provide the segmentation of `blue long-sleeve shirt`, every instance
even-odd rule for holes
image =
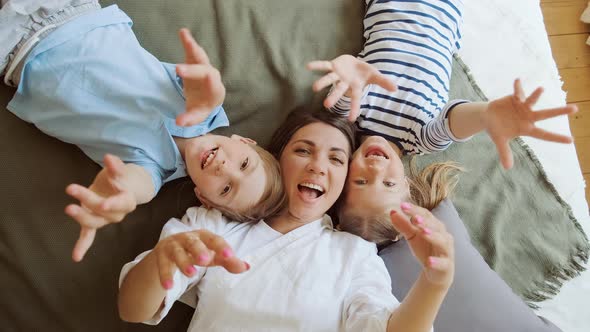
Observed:
[[[190,127],[180,127],[175,124],[175,117],[185,111],[185,102],[180,79],[175,75],[175,65],[161,62],[140,46],[131,28],[132,20],[115,5],[77,17],[56,29],[34,47],[26,59],[17,92],[7,107],[12,112],[25,121],[32,123],[44,132],[61,140],[76,145],[95,162],[101,164],[105,153],[114,154],[127,163],[134,163],[143,167],[150,172],[157,192],[163,183],[186,175],[184,163],[172,136],[185,137],[195,137],[229,124],[226,114],[221,106],[216,108],[203,123]]]

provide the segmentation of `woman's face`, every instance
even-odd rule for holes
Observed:
[[[389,208],[392,202],[400,203],[408,198],[409,188],[406,179],[403,165],[397,153],[391,146],[389,142],[380,136],[369,136],[354,153],[346,184],[346,193],[345,204],[347,209],[353,208],[358,212],[368,213],[369,215],[382,213],[384,209]]]
[[[316,122],[300,128],[293,136],[283,150],[280,159],[283,180],[289,203],[289,214],[303,222],[311,221],[322,217],[335,202],[341,193],[346,179],[349,157],[351,152],[348,141],[343,133],[338,129],[324,123]]]

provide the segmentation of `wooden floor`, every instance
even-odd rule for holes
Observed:
[[[571,116],[569,120],[580,164],[586,183],[586,200],[590,203],[590,46],[585,43],[590,34],[590,24],[586,24],[580,21],[580,17],[588,4],[588,0],[540,0],[541,6],[549,39],[554,57],[564,84],[563,88],[567,93],[567,102],[577,104],[579,109],[578,113]]]

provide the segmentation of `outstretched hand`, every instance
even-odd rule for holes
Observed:
[[[173,285],[173,278],[174,272],[178,269],[188,277],[192,277],[197,271],[195,265],[204,267],[221,266],[231,273],[241,273],[250,269],[249,264],[237,258],[228,243],[221,237],[206,230],[197,230],[193,231],[185,232],[169,236],[159,242],[154,249],[153,253],[156,257],[161,286],[165,289],[170,289]]]
[[[177,124],[181,126],[191,126],[200,123],[207,118],[213,109],[221,104],[224,100],[226,91],[221,79],[219,71],[211,65],[208,56],[201,46],[195,41],[188,29],[184,28],[179,31],[179,35],[185,51],[185,63],[176,65],[176,73],[183,79],[184,91],[186,102],[186,107],[185,112],[179,115],[176,120]]]
[[[484,113],[484,125],[490,137],[495,144],[502,164],[505,169],[510,169],[513,165],[513,158],[511,150],[509,146],[509,141],[518,136],[529,136],[548,141],[567,144],[573,142],[571,137],[550,132],[535,126],[536,121],[543,120],[563,115],[575,113],[577,111],[577,107],[573,105],[536,111],[532,109],[539,99],[543,92],[543,89],[539,87],[527,98],[522,88],[521,82],[518,78],[514,83],[514,94],[490,102],[487,109]]]
[[[65,213],[74,219],[80,224],[81,228],[80,234],[73,250],[72,256],[73,260],[77,262],[81,261],[93,242],[96,234],[96,230],[108,224],[119,222],[129,213],[135,210],[137,204],[134,195],[128,190],[124,188],[120,180],[123,175],[125,165],[119,158],[112,155],[106,155],[104,159],[104,168],[97,176],[92,184],[89,188],[76,184],[70,184],[66,189],[66,193],[80,202],[79,205],[75,204],[68,205],[65,209]]]
[[[368,84],[376,84],[391,92],[396,91],[397,87],[388,77],[381,73],[376,68],[364,61],[350,55],[342,55],[330,61],[313,61],[307,64],[307,69],[315,71],[329,72],[314,82],[313,86],[313,90],[317,92],[330,85],[336,84],[334,88],[324,101],[324,105],[327,109],[333,107],[336,103],[345,93],[351,97],[351,108],[349,114],[349,121],[354,122],[360,113],[360,106],[363,90]]]
[[[417,259],[424,267],[425,276],[433,285],[437,285],[443,287],[450,287],[454,277],[454,269],[455,265],[454,252],[454,239],[446,230],[444,224],[433,216],[431,212],[426,209],[407,203],[401,203],[401,212],[392,210],[390,214],[392,223],[398,232],[405,237],[414,255]]]

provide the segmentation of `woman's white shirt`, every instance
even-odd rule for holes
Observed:
[[[216,210],[195,207],[189,209],[181,221],[173,217],[164,227],[159,240],[177,233],[201,229],[206,229],[223,237],[232,247],[237,256],[250,264],[250,270],[240,274],[232,274],[219,267],[204,268],[197,266],[197,274],[190,278],[176,270],[174,277],[174,287],[167,292],[163,308],[147,324],[157,324],[166,316],[175,301],[194,286],[189,294],[196,294],[199,300],[188,331],[337,331],[385,331],[390,314],[400,304],[391,292],[391,280],[382,260],[378,257],[375,245],[351,234],[334,230],[330,217],[326,216],[285,234],[278,233],[262,220],[256,223],[240,223],[229,221]],[[120,285],[130,269],[149,253],[145,252],[123,267],[120,277]]]

